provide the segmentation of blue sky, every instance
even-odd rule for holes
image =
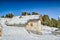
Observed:
[[[15,0],[16,1],[12,0],[14,1],[10,0],[12,1],[0,1],[0,16],[4,15],[8,13],[12,13],[16,16],[17,16],[21,15],[22,12],[30,12],[28,13],[36,12],[43,15],[45,14],[49,15],[50,18],[53,18],[58,19],[58,17],[60,14],[60,1],[54,1],[50,0],[52,1],[45,0],[41,1],[43,0],[38,1],[40,0],[34,0],[36,1],[32,0],[34,1],[30,0],[32,1],[28,0],[30,1],[25,0],[21,1],[23,0],[19,1]]]

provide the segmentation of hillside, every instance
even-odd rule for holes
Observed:
[[[0,24],[1,23],[3,31],[2,29],[2,38],[0,39],[5,40],[60,40],[60,36],[58,37],[52,34],[52,31],[56,30],[58,28],[55,28],[47,26],[42,25],[42,35],[35,34],[31,32],[29,34],[28,32],[24,27],[14,26],[8,26],[5,24],[6,20],[8,21],[12,19],[1,18]],[[14,21],[13,19],[12,21]],[[17,19],[17,18],[16,17],[16,19]]]

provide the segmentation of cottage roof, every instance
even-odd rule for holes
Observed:
[[[12,24],[24,24],[28,22],[29,20],[38,19],[39,19],[39,16],[41,15],[30,15],[26,16],[22,16],[20,19],[18,15],[18,18],[17,16],[12,18],[12,19],[6,22],[6,23],[11,25]]]

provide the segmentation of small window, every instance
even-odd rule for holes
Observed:
[[[31,21],[30,26],[33,26],[33,23]]]

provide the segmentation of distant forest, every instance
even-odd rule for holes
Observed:
[[[31,14],[27,12],[23,12],[20,14],[24,16],[27,15],[41,15],[40,16],[42,20],[41,21],[42,23],[40,24],[45,25],[52,27],[60,28],[60,21],[53,18],[50,19],[48,15],[42,15],[38,14],[40,13],[32,12],[32,14]],[[4,16],[0,16],[3,18],[12,18],[14,15],[11,13],[9,13]]]

